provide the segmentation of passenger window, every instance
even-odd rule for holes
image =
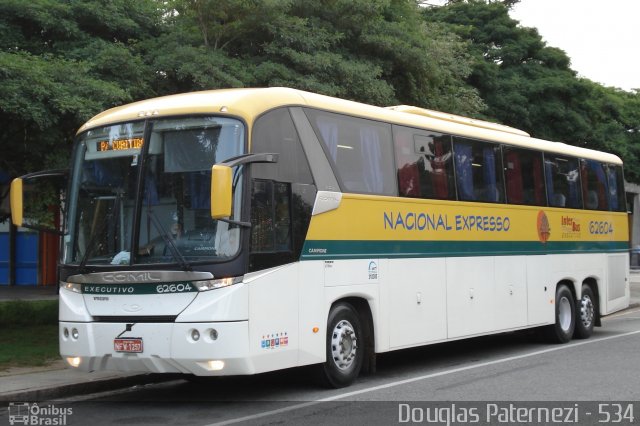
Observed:
[[[542,164],[542,154],[533,150],[521,149],[507,146],[503,146],[503,152],[505,176],[505,183],[508,203],[513,204],[542,206],[546,206],[546,198],[544,182],[544,174]]]
[[[585,208],[591,210],[609,210],[609,192],[607,186],[607,179],[605,166],[600,162],[592,160],[581,160],[581,174],[583,194],[584,204]]]
[[[393,155],[391,144],[391,126],[388,124],[331,113],[307,109],[306,112],[317,135],[324,145],[325,151],[333,165],[345,190],[351,192],[390,195],[397,195],[394,173]]]
[[[555,207],[562,207],[579,209],[583,208],[582,199],[582,193],[580,189],[580,171],[577,159],[559,156],[552,154],[545,154],[545,166],[547,194],[550,206]]]
[[[475,140],[458,137],[454,137],[454,153],[456,173],[456,180],[459,200],[499,203],[504,201],[504,193],[500,146]]]
[[[251,152],[256,153],[279,153],[278,163],[257,164],[252,165],[252,175],[259,178],[285,182],[309,184],[313,183],[311,172],[296,129],[289,112],[286,108],[280,108],[269,112],[258,119],[253,129]]]
[[[454,200],[456,199],[451,146],[451,136],[442,134],[398,126],[393,126],[394,143],[397,163],[397,171],[399,192],[400,196],[416,198],[445,199]]]
[[[627,211],[624,185],[623,170],[621,166],[607,165],[607,172],[609,192],[609,200],[610,210],[615,211]]]

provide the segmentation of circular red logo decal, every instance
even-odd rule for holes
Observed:
[[[537,218],[537,229],[539,238],[542,243],[546,243],[549,239],[550,235],[550,231],[551,231],[548,219],[544,211],[539,211]]]

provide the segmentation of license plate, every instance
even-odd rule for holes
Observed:
[[[143,345],[142,338],[115,338],[114,341],[114,349],[116,352],[139,353],[143,353]]]

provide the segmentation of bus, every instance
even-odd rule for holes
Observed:
[[[378,107],[287,88],[258,88],[205,91],[155,98],[111,109],[92,118],[78,130],[69,170],[61,244],[59,329],[60,353],[71,367],[85,371],[108,370],[172,373],[201,376],[246,375],[313,364],[327,385],[339,388],[351,384],[361,372],[375,372],[376,353],[485,335],[536,328],[554,343],[589,337],[603,316],[629,305],[628,230],[622,163],[615,155],[535,138],[515,128],[410,106]],[[38,176],[30,175],[12,182],[12,212],[15,225],[29,226],[23,198]]]

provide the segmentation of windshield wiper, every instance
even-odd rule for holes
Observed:
[[[105,219],[100,226],[97,232],[92,235],[87,245],[87,248],[79,264],[79,273],[84,273],[86,268],[86,264],[89,258],[89,255],[93,252],[94,246],[95,246],[99,235],[103,233],[110,219],[112,219],[112,215],[110,214]]]
[[[115,218],[115,214],[119,211],[121,194],[119,191],[116,195],[112,211],[108,214],[102,222],[97,232],[93,233],[90,238],[85,252],[79,264],[79,273],[84,273],[86,268],[86,264],[89,258],[89,255],[92,253],[97,241],[99,235],[103,233],[106,228],[108,223]]]
[[[186,271],[190,271],[193,269],[189,263],[180,252],[176,245],[171,237],[169,237],[167,232],[162,225],[160,221],[154,211],[149,207],[147,207],[147,215],[151,220],[154,225],[159,232],[161,237],[166,245],[169,249],[175,259],[179,262],[181,267]]]

